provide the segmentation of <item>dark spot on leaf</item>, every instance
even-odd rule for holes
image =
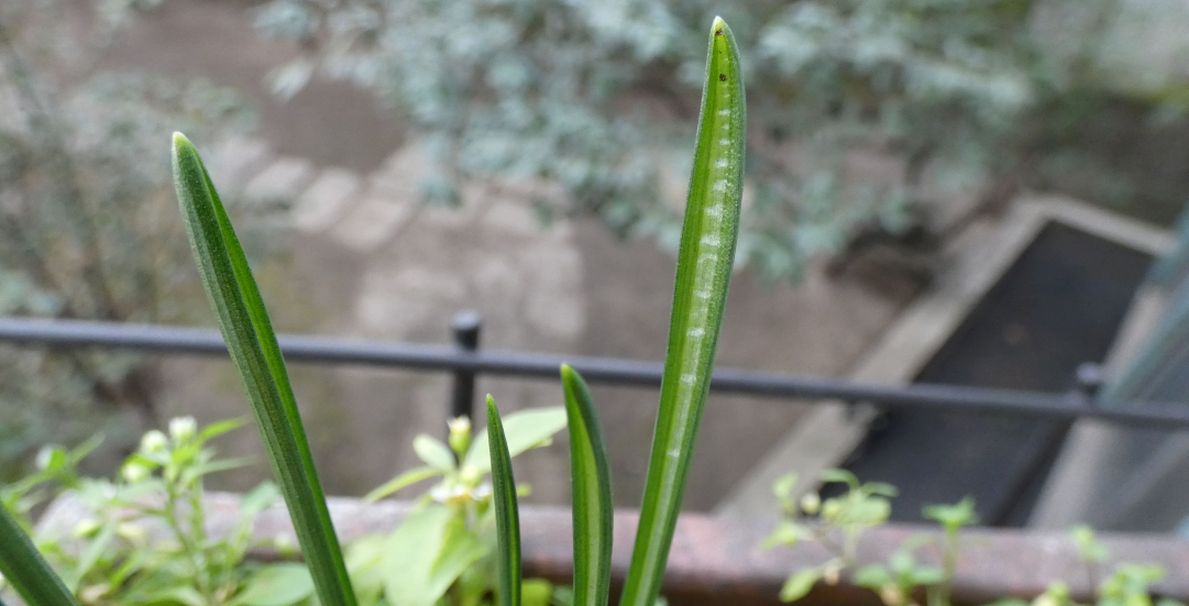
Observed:
[[[713,33],[717,36],[722,36],[723,34],[723,32],[720,28],[719,30],[717,30]]]
[[[727,77],[725,74],[721,74],[720,72],[719,76],[718,76],[720,81],[724,81],[724,83],[727,79]]]

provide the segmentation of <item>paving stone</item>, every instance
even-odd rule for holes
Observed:
[[[293,200],[299,196],[304,188],[315,177],[315,169],[309,161],[300,158],[284,157],[278,159],[266,167],[248,181],[244,188],[244,196],[255,199],[278,200]]]
[[[320,173],[297,199],[293,217],[294,225],[300,230],[308,232],[322,231],[334,225],[350,208],[351,203],[358,200],[358,194],[362,185],[360,177],[348,170],[339,168],[329,168]]]
[[[369,178],[369,193],[403,202],[419,202],[421,182],[432,170],[428,157],[421,146],[413,144],[401,148],[391,155]]]
[[[397,233],[412,217],[416,210],[416,205],[373,196],[366,197],[341,220],[336,223],[328,232],[332,239],[359,252],[369,252],[383,244]]]
[[[235,192],[240,190],[248,179],[258,172],[272,157],[271,151],[264,140],[241,137],[231,137],[217,144],[207,159],[206,166],[214,182],[221,192]]]
[[[540,234],[547,229],[537,218],[530,207],[526,204],[500,200],[493,203],[484,214],[481,220],[482,229],[497,231],[519,236],[532,237]]]
[[[572,244],[545,240],[528,245],[517,253],[517,265],[527,279],[524,304],[525,317],[530,325],[542,334],[552,338],[571,339],[579,337],[584,329],[586,316],[582,261],[580,254]]]

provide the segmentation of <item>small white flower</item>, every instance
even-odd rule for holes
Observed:
[[[449,437],[448,438],[449,445],[452,451],[461,458],[469,448],[472,436],[472,427],[470,419],[464,415],[448,420]]]
[[[169,424],[169,431],[170,435],[176,443],[186,442],[196,434],[197,428],[196,420],[191,416],[172,418]]]
[[[280,533],[273,537],[273,546],[280,554],[285,555],[295,553],[295,545],[292,539],[288,535]]]
[[[139,463],[131,462],[124,465],[121,469],[121,475],[124,480],[129,483],[137,483],[147,478],[151,471],[145,466]]]
[[[168,440],[164,434],[158,430],[150,430],[143,435],[140,444],[140,451],[144,454],[149,456],[163,453],[168,449]]]

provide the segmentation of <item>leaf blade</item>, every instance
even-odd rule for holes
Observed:
[[[572,490],[573,550],[573,604],[581,606],[602,606],[609,603],[611,556],[613,525],[613,509],[610,474],[602,432],[587,385],[579,373],[567,364],[562,364],[561,372],[569,429]]]
[[[632,606],[650,606],[658,595],[682,499],[694,443],[708,389],[714,355],[733,264],[741,202],[746,115],[738,49],[730,29],[721,18],[716,18],[710,32],[706,71],[690,186],[678,257],[670,330],[657,420],[637,534],[621,604]]]
[[[5,580],[13,586],[26,603],[53,606],[75,606],[77,602],[60,577],[55,573],[36,548],[29,536],[22,528],[6,507],[0,504],[0,572]]]
[[[427,479],[443,475],[442,471],[428,466],[424,466],[411,469],[401,473],[367,493],[361,500],[368,502],[374,502],[384,498],[407,487]]]
[[[511,457],[497,407],[492,396],[487,395],[487,420],[493,489],[497,530],[497,552],[498,606],[520,606],[521,564],[519,524],[516,488],[511,466]]]
[[[174,133],[172,157],[175,187],[185,227],[209,302],[213,308],[232,359],[242,379],[280,489],[285,498],[310,573],[323,603],[352,606],[356,603],[329,513],[275,334],[245,255],[215,188],[195,147],[182,133]]]

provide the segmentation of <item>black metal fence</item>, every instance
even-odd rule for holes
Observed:
[[[1064,394],[930,384],[887,386],[838,379],[801,376],[721,368],[714,372],[711,391],[810,402],[835,401],[867,403],[890,409],[944,410],[980,414],[1007,414],[1053,419],[1093,418],[1117,424],[1173,429],[1189,429],[1189,405],[1170,403],[1132,403],[1110,407],[1094,406],[1091,396],[1097,381],[1093,365],[1086,365],[1071,381],[1072,388]],[[483,350],[479,347],[480,319],[474,312],[462,312],[453,320],[454,346],[353,340],[302,335],[279,335],[279,343],[287,361],[299,363],[370,366],[421,371],[451,372],[454,380],[449,409],[450,416],[469,415],[473,409],[475,378],[481,375],[557,380],[560,363],[569,362],[591,383],[654,388],[660,385],[663,365],[659,362],[607,357],[562,356],[542,353]],[[126,349],[174,354],[225,356],[227,352],[218,331],[197,328],[84,321],[17,318],[0,318],[0,343],[57,348],[88,347]]]

